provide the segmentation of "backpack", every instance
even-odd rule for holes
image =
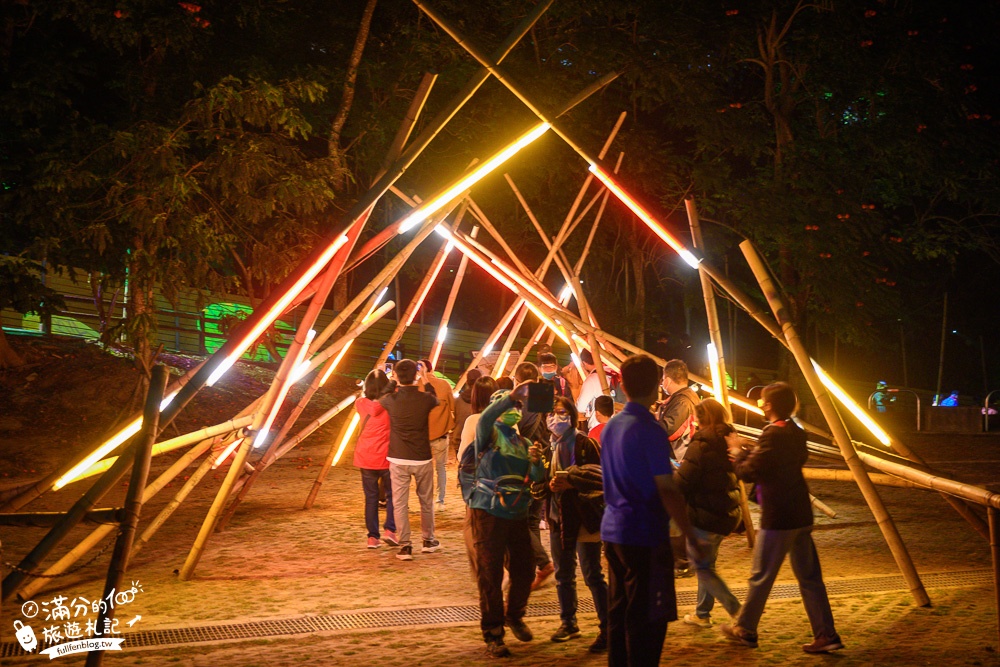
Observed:
[[[464,450],[458,468],[458,478],[463,499],[466,505],[470,504],[476,491],[492,496],[491,508],[499,504],[506,509],[515,505],[530,488],[530,479],[519,475],[498,475],[494,473],[492,459],[502,455],[498,447],[492,446],[482,452],[478,451],[478,438]]]

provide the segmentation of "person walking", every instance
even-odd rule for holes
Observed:
[[[423,391],[417,384],[417,363],[408,359],[402,359],[396,365],[394,371],[398,386],[394,393],[381,397],[378,402],[389,415],[390,430],[387,460],[389,464],[395,520],[397,524],[400,549],[395,558],[408,562],[413,559],[409,515],[409,493],[411,477],[415,483],[420,509],[423,554],[439,551],[440,545],[434,534],[433,494],[434,486],[433,475],[434,471],[428,431],[428,419],[431,411],[439,404],[434,394]]]
[[[472,369],[467,374],[465,383],[454,403],[455,424],[449,435],[449,448],[456,459],[461,442],[462,431],[466,420],[472,413],[471,400],[474,384],[482,375],[478,369]]]
[[[621,367],[622,387],[629,403],[607,423],[602,435],[601,461],[606,505],[601,528],[609,570],[608,638],[610,667],[643,667],[658,665],[669,621],[677,620],[671,546],[668,536],[668,524],[672,516],[682,531],[699,545],[687,517],[684,500],[674,481],[667,435],[649,410],[658,396],[659,370],[652,358],[641,354],[627,358]]]
[[[374,549],[381,547],[380,538],[391,546],[398,546],[392,501],[389,465],[387,458],[390,428],[388,415],[377,402],[380,397],[394,391],[396,382],[391,382],[382,370],[376,369],[368,373],[364,381],[363,395],[354,402],[355,409],[363,419],[361,431],[354,451],[353,464],[360,469],[365,500],[365,520],[367,531],[367,548]],[[386,533],[379,535],[379,490],[380,482],[386,492],[386,517],[383,526]]]
[[[600,449],[596,442],[576,429],[578,413],[571,399],[560,396],[555,398],[553,411],[547,416],[547,425],[551,435],[551,459],[548,484],[542,486],[549,492],[548,513],[551,551],[554,564],[561,625],[550,639],[555,642],[563,642],[582,636],[577,621],[576,567],[578,558],[585,582],[590,590],[598,617],[599,633],[589,649],[593,653],[607,651],[608,587],[602,570],[600,532],[603,509],[603,490]]]
[[[518,404],[526,400],[528,384],[524,383],[510,391],[498,391],[480,417],[474,446],[479,454],[475,477],[469,490],[470,523],[475,550],[477,585],[479,591],[482,633],[488,655],[495,657],[505,657],[511,654],[503,641],[505,624],[520,641],[532,641],[533,635],[524,620],[534,569],[528,518],[531,496],[529,483],[544,480],[545,471],[538,448],[520,436],[514,428],[522,416]],[[502,586],[505,559],[510,573],[510,586],[505,612]]]
[[[449,435],[455,426],[455,403],[452,387],[447,381],[437,376],[429,359],[421,359],[417,364],[419,381],[425,385],[424,390],[433,393],[438,401],[438,405],[432,409],[429,416],[428,433],[436,476],[437,496],[437,509],[444,507],[445,491],[447,484],[447,467]]]
[[[689,559],[695,569],[698,583],[696,613],[684,615],[684,623],[703,628],[712,627],[711,612],[717,599],[728,614],[735,619],[741,605],[714,568],[722,539],[733,532],[742,520],[738,482],[728,455],[727,437],[736,433],[725,407],[713,399],[705,399],[695,409],[699,427],[676,474],[677,485],[686,500],[688,517],[695,533],[706,547],[700,556],[689,548]]]
[[[739,479],[755,483],[758,502],[762,512],[754,550],[747,594],[743,605],[733,624],[722,624],[719,629],[730,640],[752,648],[758,647],[758,625],[770,592],[784,559],[788,555],[813,632],[814,641],[802,647],[806,653],[823,653],[841,649],[845,646],[836,630],[816,548],[812,536],[813,517],[808,487],[802,473],[802,468],[808,457],[806,433],[791,419],[797,407],[797,398],[790,384],[779,382],[764,387],[761,400],[765,418],[769,423],[762,432],[755,448],[745,448],[735,438],[728,449]]]
[[[465,451],[475,443],[477,426],[482,412],[489,405],[491,396],[498,391],[495,379],[488,375],[481,375],[475,380],[470,397],[470,407],[472,412],[464,422],[457,456],[460,480],[465,464],[469,469],[464,471],[468,476],[474,476],[478,460],[474,457],[464,457]],[[465,520],[463,526],[463,537],[470,566],[475,581],[477,576],[475,549],[472,532],[471,517],[471,510],[467,503]]]

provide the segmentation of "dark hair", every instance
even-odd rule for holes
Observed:
[[[420,359],[419,362],[424,365],[424,367],[428,372],[433,373],[434,369],[433,365],[429,359]]]
[[[611,396],[601,395],[594,399],[594,411],[610,418],[614,413],[614,401]]]
[[[397,380],[400,384],[407,385],[413,384],[416,378],[417,370],[416,362],[409,359],[402,359],[394,366],[394,372]]]
[[[491,395],[498,390],[496,381],[490,376],[481,376],[474,383],[471,394],[471,409],[473,414],[481,413],[489,404]]]
[[[687,384],[688,380],[688,368],[685,362],[679,359],[673,359],[666,362],[663,371],[663,377],[672,379],[675,382],[681,384]]]
[[[366,399],[374,400],[381,396],[389,383],[389,379],[383,371],[379,369],[374,369],[368,373],[364,381],[363,392]]]
[[[551,347],[548,343],[543,343],[539,345],[538,344],[537,353],[539,355],[547,353],[551,353]]]
[[[700,429],[712,429],[720,433],[729,433],[732,429],[730,415],[723,405],[714,399],[708,398],[695,406],[695,414]]]
[[[546,352],[548,353],[539,353],[537,358],[538,362],[538,366],[546,365],[551,364],[558,366],[558,362],[557,358],[554,354]]]
[[[580,356],[581,361],[589,365],[594,365],[594,359],[589,349],[585,349],[580,352],[579,358]]]
[[[498,389],[503,390],[512,390],[514,387],[514,382],[509,376],[505,376],[497,379],[497,385]]]
[[[797,400],[796,395],[792,386],[785,382],[777,382],[769,385],[764,388],[762,394],[762,399],[765,403],[769,403],[771,407],[771,411],[780,419],[786,419],[792,416],[796,409],[797,405]]]
[[[648,396],[655,392],[659,384],[660,371],[656,363],[651,357],[644,354],[639,354],[626,358],[621,367],[622,387],[629,398],[635,397]]]
[[[538,368],[533,364],[529,362],[522,362],[517,365],[514,372],[514,378],[517,383],[520,383],[528,381],[537,381],[539,376]]]
[[[467,372],[465,384],[470,387],[475,384],[475,383],[483,374],[477,367]]]
[[[561,395],[554,396],[553,410],[557,407],[561,407],[565,409],[569,412],[572,426],[576,427],[579,420],[579,413],[574,402],[570,399]]]

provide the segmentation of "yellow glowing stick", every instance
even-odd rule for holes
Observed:
[[[707,349],[713,386],[712,393],[718,401],[722,402],[722,394],[721,390],[722,384],[721,377],[718,365],[719,358],[714,343],[707,343]]]
[[[360,414],[355,411],[353,415],[343,438],[340,443],[332,463],[330,467],[337,465],[345,450],[347,445],[359,423],[360,419]]]
[[[243,442],[244,438],[239,438],[225,448],[213,464],[212,469],[216,469],[232,454],[239,445]]]
[[[506,366],[508,360],[510,355],[509,350],[503,357],[496,365],[492,374],[494,379],[500,379]]]
[[[589,170],[623,203],[648,227],[668,245],[677,252],[686,263],[693,268],[698,268],[699,260],[688,250],[682,245],[678,239],[668,232],[646,211],[625,192],[614,180],[595,164],[591,164]]]
[[[828,376],[815,360],[810,360],[822,383],[857,419],[886,447],[891,447],[891,440],[889,436],[839,385]]]
[[[268,415],[263,425],[253,439],[253,448],[259,448],[263,444],[286,396],[291,387],[294,383],[294,378],[288,376],[280,387],[276,397]],[[315,330],[310,329],[307,334],[305,343],[301,345],[296,354],[296,358],[291,367],[295,369],[299,367],[308,352],[309,345],[315,334]]]
[[[423,202],[402,221],[399,227],[399,233],[404,233],[423,222],[429,217],[467,190],[484,177],[490,173],[523,148],[531,143],[547,131],[551,127],[547,122],[535,126],[504,149],[479,166],[453,186],[438,195]]]

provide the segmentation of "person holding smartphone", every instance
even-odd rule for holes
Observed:
[[[593,653],[607,651],[608,588],[602,571],[600,532],[603,509],[603,490],[600,449],[595,441],[575,428],[579,416],[573,401],[563,396],[556,396],[552,411],[547,415],[546,424],[551,436],[551,451],[550,476],[542,491],[549,495],[548,514],[551,553],[555,568],[555,576],[560,611],[561,625],[551,637],[553,642],[564,642],[582,636],[577,621],[576,567],[578,558],[585,582],[590,590],[598,617],[599,633],[589,649]]]

